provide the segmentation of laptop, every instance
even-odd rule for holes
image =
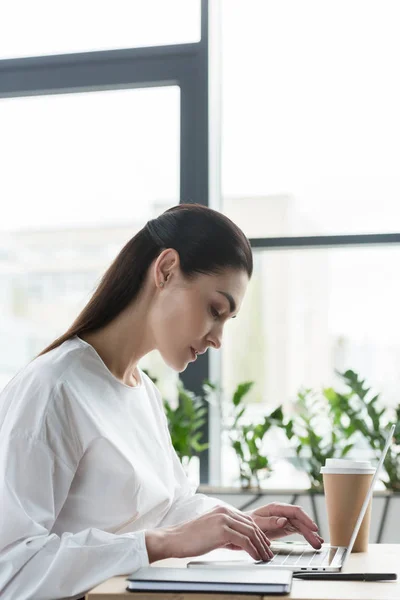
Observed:
[[[319,550],[310,549],[310,545],[293,543],[293,550],[290,550],[291,544],[289,543],[276,544],[272,543],[271,548],[275,554],[273,558],[267,562],[259,561],[251,563],[242,560],[240,566],[238,561],[232,561],[232,566],[237,568],[243,565],[248,567],[250,563],[258,565],[263,569],[273,568],[286,569],[293,571],[332,572],[336,572],[341,570],[351,552],[360,528],[370,500],[381,468],[391,443],[395,428],[394,424],[390,430],[386,439],[386,443],[357,520],[348,546],[346,547],[325,545]],[[228,566],[230,561],[220,561],[216,562],[206,561],[193,561],[187,564],[188,567],[213,566]],[[304,551],[299,551],[300,546],[304,548]]]

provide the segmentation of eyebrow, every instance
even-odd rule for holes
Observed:
[[[217,290],[217,292],[223,295],[228,300],[230,307],[230,311],[231,313],[235,311],[236,309],[236,304],[232,296],[228,293],[223,291]],[[231,318],[236,318],[234,317],[233,317]]]

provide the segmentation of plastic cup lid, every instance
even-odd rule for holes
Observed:
[[[340,474],[348,472],[356,473],[357,474],[361,473],[369,474],[374,473],[375,469],[371,465],[370,461],[363,461],[344,459],[326,459],[325,466],[321,468],[321,473],[338,473]]]
[[[370,461],[363,461],[344,459],[327,459],[325,463],[325,467],[330,468],[347,468],[354,469],[352,468],[359,469],[371,469],[372,467]]]

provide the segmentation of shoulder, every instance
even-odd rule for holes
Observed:
[[[65,342],[51,351],[34,359],[19,371],[0,393],[0,429],[4,430],[8,428],[24,430],[35,434],[41,430],[45,419],[56,398],[65,393],[62,389],[62,382],[68,376],[68,372],[72,365],[79,361],[79,355],[82,350],[72,339]]]
[[[143,384],[144,387],[149,396],[154,396],[158,402],[158,403],[162,405],[162,399],[161,394],[157,387],[153,381],[143,370],[139,368],[139,370]]]

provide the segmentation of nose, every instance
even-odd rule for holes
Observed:
[[[208,341],[209,345],[217,350],[221,349],[222,341],[222,329],[221,327],[218,331],[217,329],[211,331],[208,337]]]

